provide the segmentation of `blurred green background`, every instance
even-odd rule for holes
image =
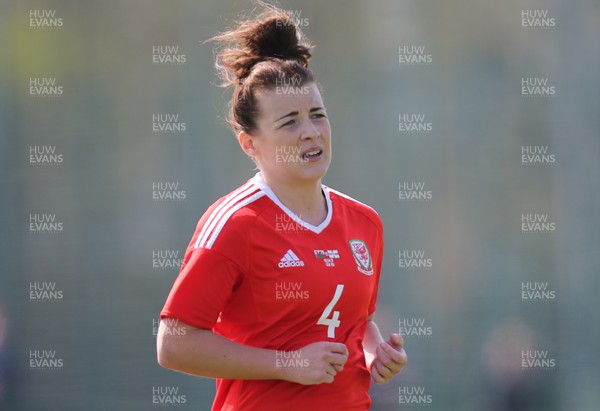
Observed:
[[[377,208],[385,225],[386,250],[376,319],[383,333],[399,332],[399,321],[420,323],[430,336],[405,336],[409,362],[403,374],[388,384],[372,388],[373,410],[543,410],[594,411],[600,408],[600,325],[597,319],[600,252],[600,3],[596,0],[505,1],[281,0],[280,7],[293,11],[316,46],[312,65],[322,85],[333,132],[334,158],[325,183]],[[167,252],[180,259],[201,214],[214,201],[254,175],[253,164],[245,158],[223,120],[229,93],[215,86],[212,46],[201,43],[253,8],[249,1],[134,0],[78,1],[32,1],[0,0],[0,169],[2,174],[0,213],[0,408],[8,410],[147,410],[154,407],[153,388],[176,387],[187,409],[209,410],[215,382],[162,369],[156,364],[154,325],[178,270],[152,267]],[[153,201],[153,184],[157,182],[175,183],[186,193],[182,201]],[[425,133],[400,132],[399,114],[422,114],[432,130]],[[421,182],[432,197],[426,202],[399,199],[399,183]],[[522,231],[522,214],[547,215],[556,230],[530,233]],[[522,95],[522,78],[547,78],[556,93],[538,96]],[[55,79],[63,94],[33,97],[30,87],[31,78]],[[400,267],[399,252],[423,251],[431,266],[421,270]],[[523,146],[547,147],[555,162],[522,164]],[[524,369],[521,356],[530,350],[544,351],[555,366]],[[63,224],[57,232],[31,232],[31,216],[44,214]],[[53,351],[62,364],[58,369],[31,367],[32,352]],[[420,46],[431,59],[423,64],[401,63],[401,46]],[[155,115],[176,115],[180,132],[153,133]],[[544,284],[556,298],[522,299],[522,283]],[[545,11],[555,24],[523,27],[523,10]],[[30,157],[33,146],[61,154],[62,162],[33,164]],[[31,300],[31,286],[42,283],[61,291],[62,298]],[[179,47],[173,55],[181,64],[154,64],[154,47]],[[37,20],[54,10],[54,26],[31,27],[31,10]],[[423,403],[408,405],[399,403],[413,390],[423,390]]]

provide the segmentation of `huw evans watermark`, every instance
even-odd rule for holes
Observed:
[[[287,28],[292,27],[292,24],[297,27],[304,28],[308,27],[310,23],[310,18],[302,16],[302,10],[286,10],[282,18],[276,21],[276,27],[283,28]],[[293,23],[287,21],[286,17],[291,17]]]
[[[284,351],[276,350],[275,354],[276,368],[308,368],[310,365],[308,358],[302,358],[302,353],[299,351]]]
[[[179,319],[175,318],[166,318],[162,320],[164,325],[164,329],[163,334],[170,336],[187,336],[187,326],[179,321]],[[158,318],[152,318],[152,328],[153,336],[158,336],[158,330],[161,320]]]
[[[29,145],[29,163],[33,165],[62,165],[64,160],[63,155],[57,151],[57,147],[53,145]]]
[[[278,232],[290,234],[299,233],[304,233],[310,231],[307,227],[294,219],[287,214],[282,212],[275,215],[275,230]],[[298,216],[300,220],[303,217]]]
[[[57,15],[57,11],[54,9],[29,9],[29,27],[36,29],[59,29],[63,27],[64,23],[63,18]]]
[[[556,27],[556,21],[555,17],[550,17],[548,9],[521,9],[521,25],[523,28],[544,29],[548,29]]]
[[[432,258],[427,257],[424,250],[399,250],[399,268],[404,269],[432,269]]]
[[[152,200],[155,201],[174,201],[174,202],[186,200],[187,196],[187,191],[182,189],[179,182],[175,181],[166,181],[162,182],[158,181],[156,182],[152,182]]]
[[[556,223],[550,220],[548,213],[528,213],[521,215],[521,231],[525,233],[553,233],[556,229]]]
[[[521,299],[524,301],[551,301],[555,300],[556,296],[555,290],[549,289],[549,282],[521,282]]]
[[[178,133],[183,133],[187,131],[187,123],[182,121],[179,114],[175,113],[153,113],[152,116],[152,132],[157,134]]]
[[[425,182],[420,181],[409,181],[405,182],[399,182],[399,199],[402,201],[430,201],[432,198],[432,190],[425,190]]]
[[[54,301],[58,301],[62,300],[64,296],[63,291],[58,288],[56,282],[29,282],[29,299],[32,301],[41,302]]]
[[[431,337],[433,333],[432,327],[427,325],[424,318],[399,318],[399,334],[406,337]]]
[[[58,83],[56,77],[30,77],[29,82],[29,95],[36,97],[59,97],[63,95],[64,91],[63,86]]]
[[[533,370],[552,370],[556,368],[556,359],[551,357],[548,350],[533,350],[522,350],[521,355],[521,365],[522,369]]]
[[[432,63],[432,55],[426,51],[424,46],[420,45],[400,45],[398,51],[399,49],[399,65],[427,65]]]
[[[427,393],[424,386],[399,386],[399,405],[405,405],[428,406],[433,404],[433,396]]]
[[[525,146],[525,145],[521,147],[521,163],[531,165],[547,165],[554,164],[556,160],[555,154],[551,153],[548,146]]]
[[[182,253],[178,250],[152,250],[152,269],[178,269],[182,266],[183,258]]]
[[[180,392],[180,387],[176,386],[152,386],[152,406],[187,406],[187,399],[186,395]]]
[[[187,55],[181,52],[178,45],[156,45],[152,47],[152,64],[157,65],[184,65],[187,61]]]
[[[51,234],[62,233],[64,227],[63,222],[59,221],[55,213],[34,213],[29,215],[29,232],[36,233],[49,233]]]
[[[310,93],[309,85],[302,85],[302,79],[298,76],[292,76],[290,77],[282,77],[276,78],[275,90],[276,94],[285,95],[305,95]]]
[[[431,121],[427,121],[425,113],[399,113],[399,132],[403,134],[431,133],[433,128]]]
[[[275,150],[275,159],[277,163],[305,163],[309,161],[308,153],[301,153],[301,147],[284,145],[285,146],[277,146]]]
[[[303,288],[303,284],[304,283],[300,282],[279,281],[275,283],[275,299],[278,301],[304,301],[309,299],[310,295],[309,291]]]
[[[556,94],[556,86],[550,84],[548,77],[522,77],[521,80],[521,93],[523,96],[542,97],[547,97],[552,96]]]
[[[64,365],[64,360],[57,355],[57,350],[30,350],[29,355],[29,368],[33,370],[61,370]]]

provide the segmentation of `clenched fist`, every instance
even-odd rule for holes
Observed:
[[[404,342],[402,336],[398,334],[391,334],[389,340],[380,344],[377,348],[374,358],[370,366],[371,375],[374,382],[378,384],[385,384],[391,380],[394,376],[400,372],[407,362],[407,356],[404,347]]]
[[[283,369],[283,379],[293,382],[305,385],[311,385],[325,383],[332,383],[336,374],[341,371],[348,358],[349,353],[347,348],[343,343],[327,342],[316,342],[308,345],[293,353],[292,357],[299,361],[291,364]]]

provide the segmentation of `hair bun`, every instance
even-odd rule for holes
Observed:
[[[225,32],[211,39],[221,43],[225,46],[217,53],[216,67],[225,85],[236,83],[248,76],[254,66],[262,61],[275,59],[296,61],[304,67],[308,67],[308,62],[311,57],[311,50],[312,46],[306,39],[289,12],[265,5],[267,9],[255,18],[240,22],[236,29]]]
[[[286,14],[282,14],[259,23],[255,30],[255,34],[246,38],[246,47],[257,56],[296,60],[306,66],[311,56],[310,49],[310,45],[302,43],[303,38],[302,34],[291,17]]]

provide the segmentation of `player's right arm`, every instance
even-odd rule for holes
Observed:
[[[199,329],[178,321],[167,320],[161,320],[158,332],[157,345],[158,362],[162,367],[199,376],[229,379],[278,379],[308,385],[333,382],[336,373],[341,371],[348,357],[348,350],[344,344],[324,341],[310,344],[304,347],[294,356],[287,356],[287,358],[301,358],[306,366],[300,367],[284,367],[278,360],[278,352],[274,350],[251,347],[236,343],[207,329]]]
[[[231,216],[227,222],[213,230],[209,224],[210,219],[207,215],[219,215],[217,206],[202,218],[192,242],[185,255],[181,270],[163,308],[157,338],[157,354],[159,364],[166,368],[199,376],[228,379],[278,379],[303,384],[331,383],[348,358],[348,351],[345,345],[326,341],[313,343],[305,346],[292,356],[283,356],[275,350],[247,346],[233,341],[212,331],[222,311],[250,274],[249,235],[255,216],[243,209]],[[305,367],[286,367],[281,358],[301,358]],[[203,237],[204,231],[213,233]]]

